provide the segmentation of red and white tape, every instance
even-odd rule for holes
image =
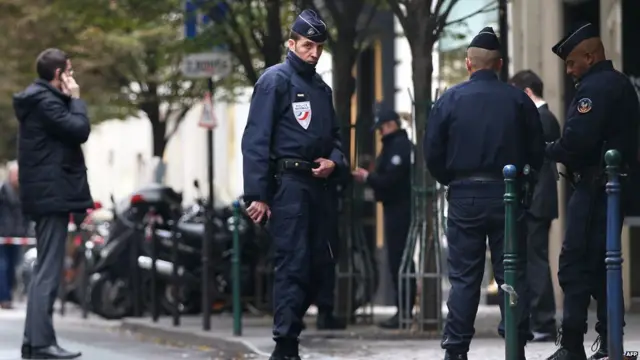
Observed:
[[[0,237],[0,245],[16,245],[23,246],[36,245],[36,240],[35,238],[27,237]]]

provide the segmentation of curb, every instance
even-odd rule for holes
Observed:
[[[264,356],[270,356],[264,353],[248,342],[240,339],[215,337],[202,335],[196,332],[178,328],[170,329],[161,326],[133,323],[123,320],[120,324],[120,329],[126,331],[144,336],[153,338],[172,345],[210,348],[217,351],[238,356],[250,354]]]

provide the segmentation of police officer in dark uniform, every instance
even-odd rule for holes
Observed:
[[[382,109],[378,115],[373,129],[378,129],[382,137],[383,146],[380,154],[377,159],[375,171],[370,173],[366,169],[356,168],[353,174],[355,181],[366,182],[374,191],[376,200],[382,202],[384,210],[384,230],[388,264],[395,292],[399,292],[396,297],[396,307],[403,303],[406,312],[405,319],[410,317],[416,295],[416,284],[412,280],[407,298],[406,289],[399,291],[399,272],[411,221],[411,156],[413,144],[409,139],[405,130],[401,129],[399,115],[394,111]],[[384,328],[396,329],[400,327],[399,313],[378,325]],[[413,262],[410,262],[411,269],[413,273]]]
[[[316,72],[315,68],[327,37],[327,26],[314,11],[306,10],[297,17],[292,27],[287,45],[289,49],[285,62],[266,69],[254,87],[247,123],[242,140],[244,191],[248,215],[259,224],[269,218],[269,230],[273,239],[275,275],[274,284],[274,320],[273,333],[276,344],[271,360],[298,360],[298,340],[302,327],[302,319],[310,304],[317,298],[317,290],[326,279],[326,269],[335,267],[329,240],[331,236],[331,215],[334,211],[327,186],[327,179],[349,169],[343,154],[339,137],[339,126],[332,104],[332,92]]]
[[[569,34],[552,48],[553,52],[565,62],[567,74],[571,75],[576,83],[576,93],[567,112],[562,137],[546,146],[546,157],[564,164],[568,169],[574,190],[568,204],[565,236],[560,256],[558,278],[564,294],[562,329],[559,349],[548,360],[586,360],[583,342],[587,327],[587,313],[591,296],[597,301],[598,322],[595,327],[599,335],[600,347],[590,359],[607,359],[606,269],[605,264],[606,238],[606,201],[603,156],[608,149],[616,149],[621,152],[624,164],[630,166],[636,162],[639,109],[638,98],[633,86],[625,75],[615,70],[611,61],[606,60],[604,48],[597,29],[591,24],[584,24]]]
[[[503,199],[505,189],[502,170],[505,165],[513,163],[520,172],[527,164],[534,170],[539,170],[544,160],[544,139],[538,111],[534,104],[524,92],[500,81],[497,74],[502,66],[499,41],[492,28],[486,26],[472,41],[467,51],[466,65],[471,79],[447,90],[434,105],[428,121],[424,144],[425,157],[428,169],[438,182],[448,186],[448,218],[447,228],[449,277],[451,288],[447,304],[449,310],[441,345],[446,351],[445,359],[466,360],[474,330],[474,323],[480,298],[480,290],[483,277],[487,242],[488,237],[494,274],[499,287],[504,283],[503,253],[505,213]],[[520,261],[515,288],[521,300],[515,310],[519,323],[520,360],[525,360],[524,345],[533,338],[530,330],[525,275],[526,247],[520,246]],[[524,245],[524,209],[518,208],[519,238]],[[504,328],[502,320],[497,331],[504,337]],[[499,306],[504,309],[502,294]]]

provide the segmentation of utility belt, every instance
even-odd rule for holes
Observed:
[[[505,192],[504,181],[504,177],[502,173],[488,172],[458,172],[454,175],[454,179],[446,190],[445,195],[446,199],[449,200],[453,191],[455,197],[503,197]],[[532,200],[534,187],[536,182],[536,176],[528,165],[516,176],[518,194],[518,198],[522,205],[527,209],[530,205]]]
[[[292,158],[282,158],[274,161],[275,168],[274,168],[276,176],[280,175],[284,173],[295,173],[300,174],[307,175],[311,176],[312,170],[319,167],[318,163]]]

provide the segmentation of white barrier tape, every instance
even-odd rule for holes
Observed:
[[[25,237],[0,237],[0,245],[18,245],[23,246],[36,245],[36,240],[35,238]]]

